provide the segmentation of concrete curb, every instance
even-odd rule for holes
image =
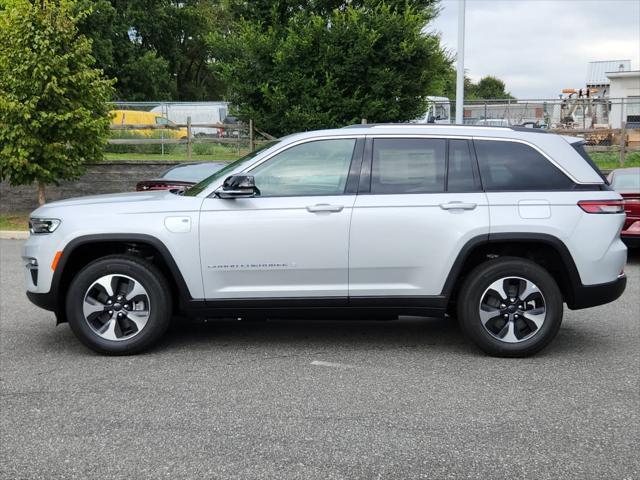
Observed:
[[[20,231],[0,230],[0,239],[9,240],[26,240],[29,236],[29,231]]]

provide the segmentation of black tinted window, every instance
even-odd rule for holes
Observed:
[[[486,191],[507,190],[529,190],[538,191],[567,189],[573,187],[573,182],[543,156],[530,146],[518,142],[502,141],[476,140],[475,145],[483,185]]]
[[[447,184],[447,191],[452,192],[457,192],[472,191],[476,189],[471,156],[468,141],[466,140],[450,140],[449,147],[448,179]]]
[[[371,193],[377,194],[430,193],[444,191],[444,181],[446,140],[440,139],[375,139],[373,146],[373,156]]]

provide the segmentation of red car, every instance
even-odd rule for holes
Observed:
[[[227,162],[201,162],[199,163],[187,163],[178,165],[171,168],[162,173],[159,178],[137,182],[136,189],[138,191],[163,190],[185,190],[216,172],[228,164]]]
[[[625,168],[613,170],[608,177],[609,182],[614,190],[624,197],[624,207],[626,215],[626,219],[621,234],[621,238],[628,247],[640,247],[640,166],[633,168]]]

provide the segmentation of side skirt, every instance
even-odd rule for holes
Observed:
[[[402,315],[412,315],[434,317],[443,317],[446,312],[446,297],[394,297],[382,298],[378,297],[366,298],[295,298],[251,299],[197,300],[188,301],[184,308],[184,314],[191,317],[220,318],[288,318],[336,320],[392,318]]]

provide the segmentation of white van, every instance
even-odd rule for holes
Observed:
[[[429,96],[427,98],[429,102],[427,110],[423,116],[410,122],[416,124],[451,124],[451,117],[450,113],[451,109],[450,101],[447,97]]]
[[[191,124],[213,124],[222,123],[228,114],[229,108],[229,103],[220,101],[219,102],[175,103],[165,103],[153,108],[151,112],[161,113],[171,121],[177,124],[187,124],[188,117],[191,117]],[[192,136],[206,136],[215,137],[219,136],[219,129],[206,127],[192,127]]]

